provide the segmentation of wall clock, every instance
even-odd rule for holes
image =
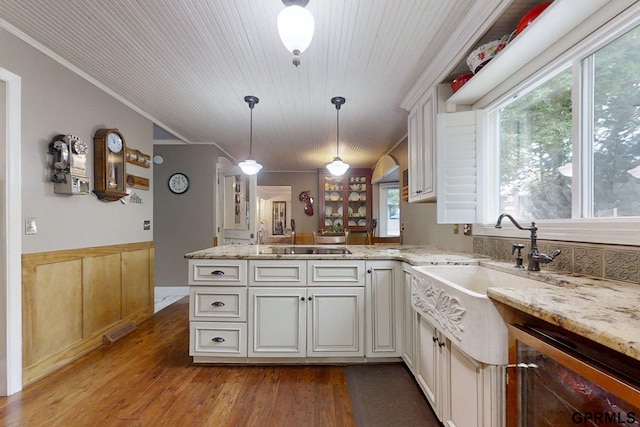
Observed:
[[[109,201],[114,201],[118,200],[126,195],[125,147],[125,140],[123,136],[116,128],[111,129],[98,129],[94,136],[94,192],[100,200]]]
[[[175,194],[182,194],[188,191],[190,183],[189,178],[185,174],[181,173],[175,173],[170,176],[168,182],[168,186],[171,192]]]

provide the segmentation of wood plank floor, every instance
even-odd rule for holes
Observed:
[[[111,346],[102,347],[12,396],[0,398],[0,425],[13,426],[274,426],[355,426],[344,369],[340,366],[194,366],[188,354],[188,298],[183,298],[140,325],[136,331]]]

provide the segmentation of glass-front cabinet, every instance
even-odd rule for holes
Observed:
[[[372,224],[371,179],[372,173],[371,169],[350,169],[342,176],[333,176],[325,169],[319,169],[319,229],[329,232],[342,232],[345,228],[351,231],[366,231],[370,229]]]

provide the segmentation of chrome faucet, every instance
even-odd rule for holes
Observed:
[[[495,228],[502,228],[501,224],[504,217],[508,218],[518,229],[523,230],[530,231],[530,250],[528,254],[528,262],[529,260],[528,269],[530,271],[540,271],[540,263],[550,263],[561,253],[561,249],[556,249],[552,255],[548,255],[543,253],[539,253],[537,245],[537,232],[538,228],[535,226],[535,222],[532,222],[530,227],[523,227],[509,214],[504,213],[499,216],[495,226]]]

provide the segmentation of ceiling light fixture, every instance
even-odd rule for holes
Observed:
[[[277,26],[280,37],[283,43],[288,50],[293,53],[293,64],[297,67],[300,63],[299,55],[307,49],[310,44],[313,37],[314,29],[314,20],[313,15],[304,7],[308,4],[308,0],[281,0],[286,7],[279,14],[277,20]]]
[[[344,174],[349,168],[349,164],[343,162],[339,155],[339,112],[340,108],[346,101],[344,97],[333,97],[330,102],[335,105],[336,110],[337,114],[337,125],[336,148],[336,156],[331,163],[326,164],[326,167],[332,175],[336,176],[340,176]]]
[[[252,157],[252,114],[254,106],[259,102],[258,98],[254,96],[245,96],[244,101],[248,103],[251,112],[250,117],[250,141],[249,158],[244,161],[239,163],[239,166],[244,173],[248,175],[254,175],[258,173],[262,168],[261,164],[256,162]]]

